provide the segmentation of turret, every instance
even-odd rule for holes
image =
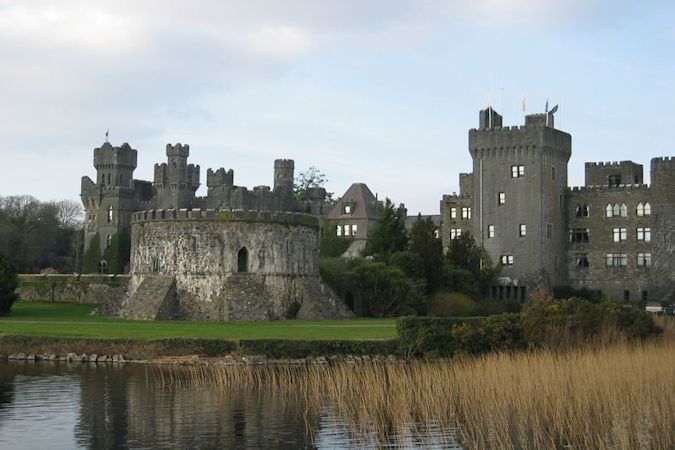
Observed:
[[[189,145],[185,145],[178,143],[175,145],[167,144],[166,149],[167,163],[156,164],[154,170],[154,184],[157,191],[156,203],[155,207],[164,209],[181,208],[188,208],[192,207],[196,191],[200,185],[199,176],[200,169],[199,165],[187,164],[187,159],[189,156]]]
[[[294,175],[294,161],[290,159],[277,159],[274,163],[274,191],[285,191],[289,193],[293,193]]]

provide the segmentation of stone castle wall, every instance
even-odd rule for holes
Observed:
[[[19,294],[21,302],[45,302],[105,305],[109,303],[121,303],[126,296],[130,275],[101,275],[75,274],[63,275],[59,274],[49,275],[21,274],[19,278]]]
[[[159,210],[135,213],[132,224],[132,277],[130,287],[131,296],[138,289],[146,276],[166,276],[175,278],[176,302],[173,317],[194,320],[267,320],[294,317],[295,312],[306,310],[313,304],[329,302],[328,309],[340,307],[321,284],[318,270],[319,222],[316,217],[302,214],[262,211]]]

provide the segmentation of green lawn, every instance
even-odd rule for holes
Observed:
[[[166,321],[134,321],[115,318],[90,316],[94,306],[86,305],[46,303],[19,303],[14,304],[10,316],[0,317],[0,335],[52,336],[109,339],[154,339],[178,337],[224,339],[287,339],[310,340],[376,340],[391,339],[396,337],[395,319],[367,319],[316,321],[301,321],[297,320],[262,322],[240,321],[218,323],[210,322]]]

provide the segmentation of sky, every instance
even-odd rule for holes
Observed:
[[[569,186],[583,185],[583,162],[631,160],[644,165],[646,181],[652,156],[675,156],[675,2],[605,0],[407,0],[75,1],[0,1],[0,195],[32,195],[42,200],[79,199],[81,176],[94,177],[93,149],[102,145],[108,128],[113,146],[127,142],[138,151],[137,179],[152,180],[154,163],[165,161],[166,143],[190,144],[190,162],[201,165],[201,185],[198,195],[206,195],[206,168],[234,168],[235,184],[245,186],[272,185],[274,158],[294,158],[296,174],[314,165],[327,176],[327,190],[341,196],[353,182],[364,182],[378,195],[406,205],[410,214],[438,214],[441,195],[458,191],[458,173],[472,171],[467,139],[468,130],[478,126],[478,111],[490,103],[503,115],[505,125],[522,125],[521,98],[525,98],[528,113],[543,112],[546,102],[559,105],[555,127],[572,134],[572,157],[569,164]]]

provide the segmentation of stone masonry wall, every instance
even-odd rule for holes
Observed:
[[[62,275],[52,275],[20,274],[19,279],[19,290],[20,301],[29,302],[47,302],[103,305],[109,302],[121,302],[126,295],[128,285],[130,277],[126,275],[82,275],[78,274]]]
[[[143,281],[144,276],[153,274],[176,277],[176,318],[216,321],[235,320],[269,320],[290,317],[307,303],[325,302],[327,298],[314,298],[316,292],[322,292],[318,268],[318,218],[300,214],[273,212],[193,210],[185,211],[166,210],[137,213],[132,224],[132,278],[129,291],[132,295]],[[245,271],[240,271],[240,252],[247,254]],[[335,310],[335,316],[340,317],[342,313]]]

